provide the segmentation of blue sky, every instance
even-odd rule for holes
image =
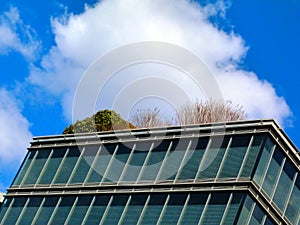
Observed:
[[[123,0],[83,1],[51,0],[47,2],[29,0],[19,1],[0,1],[0,63],[2,74],[0,80],[0,163],[0,190],[4,191],[10,184],[25,154],[32,136],[60,134],[71,121],[73,95],[77,85],[85,70],[95,59],[117,47],[137,41],[152,40],[170,42],[191,50],[207,64],[216,76],[225,99],[231,100],[235,103],[243,105],[250,118],[275,118],[284,128],[288,135],[296,145],[300,146],[299,130],[300,126],[300,103],[298,91],[300,84],[299,72],[300,46],[300,2],[296,0],[207,1],[193,2],[186,0],[155,0],[151,1]]]

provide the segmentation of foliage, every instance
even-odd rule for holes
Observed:
[[[159,108],[144,110],[146,109],[141,109],[136,112],[131,119],[132,123],[125,120],[113,110],[101,110],[92,116],[76,122],[65,129],[63,133],[64,134],[82,133],[128,129],[141,128],[159,127],[173,125],[179,125],[198,124],[220,122],[243,120],[247,117],[242,107],[238,105],[234,105],[229,101],[219,101],[210,100],[206,101],[197,101],[193,103],[183,105],[176,113],[176,117],[168,120],[161,116]]]
[[[101,110],[99,111],[95,114],[82,120],[78,121],[66,128],[63,132],[63,134],[84,133],[92,132],[107,131],[117,130],[128,129],[132,129],[136,127],[133,125],[125,120],[118,114],[115,111],[106,109],[107,110]]]
[[[208,100],[206,101],[196,101],[192,103],[186,104],[177,110],[175,118],[173,118],[169,121],[165,119],[160,115],[160,111],[156,108],[153,110],[139,110],[133,115],[132,122],[136,127],[142,128],[159,127],[171,125],[179,125],[198,124],[219,122],[234,121],[246,119],[246,114],[242,107],[242,106],[232,104],[232,101],[222,101]]]
[[[219,122],[234,121],[246,119],[246,114],[242,106],[238,105],[233,105],[231,101],[221,101],[209,100],[207,101],[197,101],[193,103],[187,104],[181,107],[177,112],[176,119],[178,124],[182,125],[193,124],[197,124],[210,123]]]
[[[141,109],[137,110],[135,114],[133,115],[132,122],[136,127],[143,128],[159,127],[171,125],[170,124],[166,119],[162,118],[160,114],[160,110],[157,108],[152,109],[154,110],[148,109],[149,110]]]

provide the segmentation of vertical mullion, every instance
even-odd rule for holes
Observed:
[[[86,184],[89,178],[91,173],[92,173],[94,167],[97,161],[100,156],[99,156],[101,152],[102,147],[100,146],[91,165],[87,174],[83,182],[83,184]]]
[[[5,221],[10,211],[11,211],[12,206],[13,202],[14,204],[15,198],[13,198],[5,214],[0,222],[0,224],[4,224]]]
[[[168,148],[163,160],[159,169],[156,177],[154,181],[154,185],[155,184],[160,176],[161,172],[162,171],[165,164],[165,162],[167,159],[170,153],[170,149],[172,148],[173,142],[175,140],[171,141]]]
[[[48,225],[50,225],[55,216],[56,213],[62,200],[62,197],[60,197],[55,207],[54,211],[53,211],[51,216],[47,224]]]
[[[184,205],[180,214],[178,221],[177,220],[177,225],[180,225],[183,218],[183,216],[186,210],[190,197],[190,192],[187,197]]]
[[[217,177],[218,179],[222,170],[228,154],[229,154],[229,152],[231,145],[233,137],[230,137],[230,139],[227,146],[221,162],[220,165],[219,169],[218,170],[215,178],[214,179],[216,182]]]
[[[75,200],[69,213],[65,222],[64,223],[64,224],[68,224],[69,221],[72,215],[74,210],[75,210],[76,205],[78,201],[78,195]]]
[[[220,224],[221,225],[224,223],[226,217],[231,203],[233,198],[233,191],[230,195],[230,196],[225,209],[223,213],[223,214]]]
[[[119,144],[118,143],[115,147],[115,149],[108,164],[103,176],[100,182],[100,186],[104,181],[104,180],[106,177],[110,169],[114,159],[115,159],[116,152],[117,152],[119,148]]]
[[[21,219],[22,219],[23,215],[24,214],[30,199],[29,197],[28,197],[24,206],[20,214],[19,215],[18,220],[17,218],[16,225],[18,225],[19,224]]]
[[[169,193],[165,202],[161,212],[157,222],[157,224],[160,224],[161,221],[163,216],[164,216],[166,208],[170,198],[170,194]]]
[[[261,224],[264,225],[267,218],[267,214],[265,214],[262,220]]]
[[[147,209],[151,196],[150,198],[151,194],[149,194],[146,201],[142,211],[139,218],[137,222],[137,225],[140,225],[146,210],[146,207]]]
[[[36,151],[34,156],[31,162],[31,163],[28,168],[25,175],[24,176],[22,180],[23,181],[21,181],[19,186],[22,186],[27,178],[30,171],[33,165],[38,154],[38,151]]]
[[[83,150],[82,150],[80,155],[79,155],[75,165],[66,184],[67,185],[70,183],[80,163],[82,159],[82,157],[85,151],[86,147],[85,146]]]
[[[173,182],[174,183],[177,181],[181,171],[185,164],[184,162],[186,161],[186,158],[188,154],[190,151],[190,147],[192,143],[192,139],[190,139],[190,140],[184,155],[179,167],[177,173]]]
[[[280,178],[282,174],[283,168],[285,164],[286,160],[286,156],[283,160],[280,170],[279,174],[278,175],[277,179],[275,183],[275,185],[270,195],[270,198],[273,202],[273,198],[279,182]]]
[[[99,224],[100,225],[102,225],[103,224],[105,220],[109,210],[112,202],[113,200],[113,195],[112,195],[107,206],[106,207],[106,208]]]
[[[250,225],[250,222],[253,215],[254,209],[256,205],[256,202],[255,202],[251,199],[253,203],[251,209],[249,213],[249,216],[245,224],[246,225]]]
[[[60,172],[61,168],[64,163],[69,152],[69,148],[68,148],[65,153],[61,162],[60,161],[60,165],[59,165],[54,177],[53,178],[50,185],[51,186],[53,185],[57,177]]]
[[[201,225],[203,221],[204,217],[205,214],[210,200],[211,198],[211,193],[210,193],[207,199],[203,210],[200,218],[199,219],[198,225]]]
[[[49,162],[50,161],[54,151],[54,149],[52,149],[46,161],[46,162],[43,167],[36,182],[34,186],[36,187],[37,183],[38,185],[46,169]]]
[[[299,213],[298,218],[297,224],[300,224],[300,215]]]
[[[201,167],[205,159],[209,148],[210,148],[212,142],[212,138],[211,136],[206,147],[205,151],[201,160],[199,163],[198,169],[195,176],[193,183],[195,183],[197,179],[197,176],[198,178],[200,171],[201,173]]]
[[[143,165],[137,178],[135,183],[138,183],[140,179],[143,174],[145,166],[148,162],[151,154],[154,147],[154,140],[151,145],[147,155],[144,161]]]
[[[240,178],[244,165],[245,165],[248,158],[248,156],[250,153],[251,148],[254,140],[254,135],[252,135],[245,155],[242,163],[238,174],[237,179]]]
[[[127,164],[126,162],[125,165],[119,179],[117,183],[118,184],[121,182],[123,178],[126,173],[132,158],[136,147],[136,142],[133,146],[132,150],[131,151],[127,160]]]
[[[264,183],[266,175],[270,165],[272,159],[275,151],[276,145],[274,144],[272,151],[270,155],[270,157],[267,163],[267,165],[262,177],[261,182],[261,186],[260,184],[259,191],[263,190],[262,189],[262,187]]]
[[[94,195],[92,200],[86,213],[82,222],[82,225],[86,225],[85,224],[87,220],[91,210],[96,199],[96,195]]]
[[[288,207],[288,203],[292,194],[294,188],[292,187],[295,187],[295,184],[298,174],[297,172],[294,176],[290,192],[289,193],[287,199],[285,203],[285,208],[284,206],[283,214],[285,215],[287,207]]]
[[[124,208],[118,223],[118,225],[121,225],[123,220],[124,220],[124,218],[128,209],[129,205],[131,201],[132,195],[130,195]]]
[[[44,202],[45,204],[46,197],[44,197],[40,205],[38,210],[37,211],[32,221],[32,224],[36,224],[35,223],[39,216],[40,212],[42,209]]]

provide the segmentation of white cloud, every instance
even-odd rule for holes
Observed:
[[[34,32],[29,25],[24,24],[20,17],[18,9],[14,7],[11,7],[10,10],[4,13],[0,17],[0,54],[6,54],[13,50],[18,52],[28,59],[32,59],[35,57],[40,45],[39,41],[36,40],[36,36]]]
[[[251,118],[271,117],[283,122],[291,113],[284,99],[278,96],[271,84],[266,81],[260,80],[256,74],[238,69],[238,64],[243,60],[248,48],[241,37],[233,32],[227,33],[209,21],[209,16],[218,16],[225,17],[226,5],[220,0],[216,4],[203,7],[192,1],[186,0],[177,0],[176,3],[172,0],[103,0],[93,7],[86,7],[84,13],[77,15],[71,14],[52,19],[52,25],[56,43],[44,58],[40,68],[33,67],[29,78],[30,82],[40,85],[53,93],[63,97],[63,103],[66,115],[70,118],[73,94],[77,83],[87,67],[96,59],[113,49],[128,43],[150,40],[155,41],[163,41],[176,44],[192,51],[205,61],[214,73],[226,98],[232,99],[234,103],[238,103],[244,106]]]
[[[282,125],[289,125],[289,121],[288,119],[291,114],[291,112],[284,98],[277,95],[275,90],[273,86],[268,82],[264,80],[259,80],[256,74],[250,72],[239,70],[220,71],[218,74],[218,79],[219,85],[223,91],[223,94],[226,99],[229,99],[236,104],[244,105],[243,107],[247,113],[250,119],[269,118],[273,118]]]
[[[17,101],[7,90],[2,88],[0,91],[0,128],[1,126],[0,135],[0,155],[1,167],[5,167],[5,164],[9,165],[11,162],[16,161],[20,162],[21,159],[23,159],[26,153],[26,148],[27,148],[32,137],[32,135],[29,129],[29,123],[25,117],[21,113]]]

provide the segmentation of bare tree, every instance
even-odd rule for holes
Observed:
[[[140,128],[144,128],[159,127],[166,126],[170,125],[170,123],[160,115],[160,110],[157,108],[153,108],[155,109],[150,109],[144,110],[146,109],[140,109],[136,111],[131,120],[132,124],[135,124],[133,125]]]
[[[144,128],[159,127],[173,125],[179,125],[198,124],[218,122],[234,121],[246,119],[246,114],[242,107],[238,105],[233,105],[231,101],[224,101],[209,100],[205,101],[196,101],[193,103],[189,103],[184,105],[177,110],[175,118],[168,120],[160,115],[160,109],[156,108],[152,110],[150,109],[138,109],[131,119],[131,123],[135,126],[139,128]]]
[[[207,101],[197,101],[193,103],[187,104],[183,106],[177,111],[176,116],[177,123],[181,125],[194,124],[208,123],[217,122],[221,122],[241,120],[245,119],[246,117],[245,111],[243,110],[242,106],[237,105],[233,105],[231,101],[223,101],[209,100]]]

